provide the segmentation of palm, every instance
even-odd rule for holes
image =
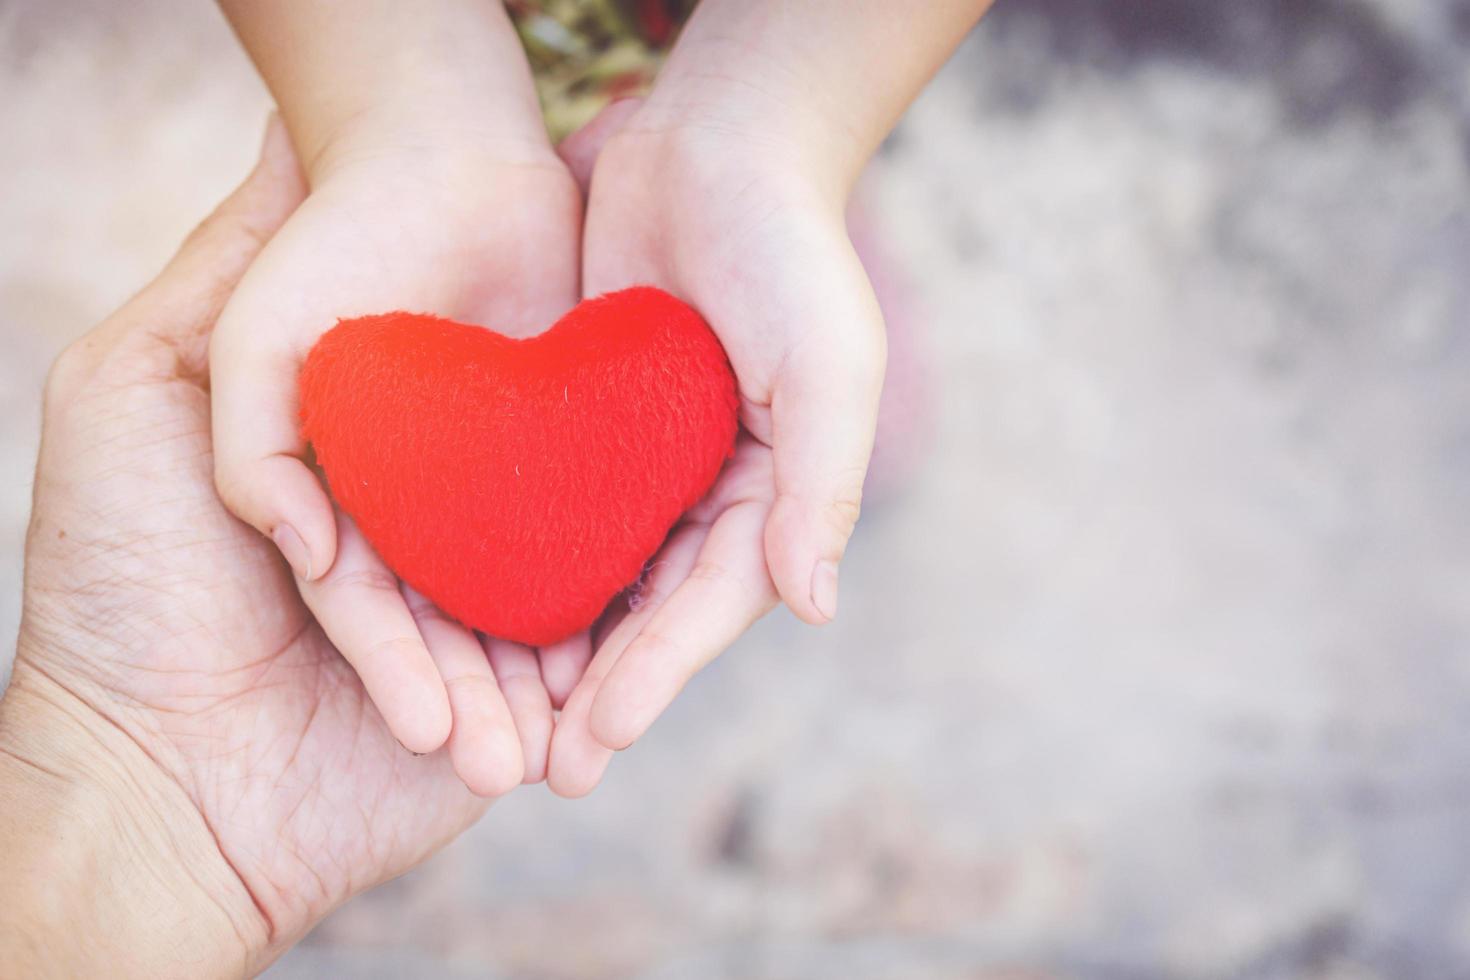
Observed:
[[[606,632],[586,676],[566,704],[553,743],[550,781],[557,791],[576,796],[593,788],[612,751],[639,738],[689,678],[774,605],[778,592],[800,615],[816,623],[832,615],[813,600],[813,539],[849,532],[862,479],[871,433],[882,359],[882,332],[866,334],[859,328],[874,321],[871,290],[843,229],[841,202],[822,199],[775,168],[752,166],[743,149],[706,135],[672,153],[662,132],[640,130],[637,116],[608,140],[595,162],[584,242],[583,290],[590,295],[636,283],[657,284],[688,300],[706,317],[728,353],[739,387],[743,433],[736,455],[713,489],[655,559],[649,601]],[[844,376],[844,360],[854,365],[855,382]]]
[[[574,299],[580,212],[576,183],[554,158],[544,164],[473,162],[449,164],[410,157],[375,160],[333,173],[306,201],[263,251],[230,304],[269,317],[253,324],[257,339],[265,335],[301,354],[339,318],[406,308],[483,322],[503,332],[532,332]]]
[[[44,439],[28,568],[27,605],[22,650],[46,650],[45,664],[23,659],[16,669],[45,669],[135,739],[189,794],[278,935],[291,935],[355,891],[409,867],[471,823],[486,805],[468,792],[442,755],[415,760],[395,743],[356,678],[303,608],[288,572],[270,544],[228,515],[212,493],[208,397],[197,382],[169,368],[173,355],[164,349],[155,378],[114,380],[115,367],[135,371],[127,357],[111,356],[60,413],[50,413]],[[94,623],[86,637],[58,637],[59,623]]]
[[[542,779],[553,711],[535,652],[492,640],[488,661],[470,631],[444,623],[419,597],[406,596],[350,520],[332,512],[321,489],[296,457],[302,450],[296,430],[295,385],[297,367],[318,336],[342,317],[400,309],[429,312],[522,334],[545,327],[575,301],[581,197],[571,175],[555,158],[527,163],[412,157],[375,159],[330,175],[271,241],[230,300],[213,341],[214,427],[222,492],[232,511],[266,531],[280,521],[260,508],[289,504],[299,514],[319,514],[314,530],[293,519],[305,538],[318,542],[314,577],[299,586],[311,614],[358,674],[398,740],[422,752],[436,749],[449,733],[449,753],[462,778],[483,795],[497,795],[526,778]],[[581,671],[587,642],[584,636],[546,652],[547,676]]]

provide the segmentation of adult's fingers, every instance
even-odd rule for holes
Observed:
[[[516,727],[482,645],[472,631],[445,616],[432,602],[405,585],[402,591],[423,640],[444,681],[452,716],[452,726],[446,747],[456,773],[474,794],[488,798],[500,797],[521,784],[524,773],[522,751]]]
[[[325,633],[354,669],[393,735],[411,752],[426,753],[442,747],[451,732],[452,719],[449,698],[445,684],[393,575],[346,515],[341,515],[337,533],[339,545],[337,560],[326,574],[310,582],[298,581],[299,592]]]
[[[524,645],[495,638],[487,638],[486,650],[519,735],[524,766],[523,781],[528,784],[539,782],[546,778],[549,748],[553,735],[553,712],[551,702],[540,674],[540,669],[535,652]]]
[[[154,366],[198,380],[206,374],[208,338],[223,305],[253,260],[305,197],[306,186],[283,124],[274,113],[268,122],[257,163],[243,183],[194,229],[159,276],[77,345],[82,347],[120,342],[134,343],[142,357],[133,365],[147,369]]]
[[[837,611],[838,567],[859,515],[862,488],[873,442],[886,353],[882,315],[862,267],[844,235],[832,235],[835,240],[813,251],[805,269],[801,300],[793,312],[810,325],[772,383],[771,423],[777,497],[764,534],[768,568],[783,601],[801,618],[816,625],[831,620]]]

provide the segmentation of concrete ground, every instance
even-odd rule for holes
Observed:
[[[776,614],[704,674],[587,801],[562,802],[541,789],[517,793],[429,865],[346,906],[273,970],[271,976],[413,977],[1019,980],[1023,978],[1440,978],[1470,976],[1470,226],[1470,4],[1462,0],[1002,0],[876,160],[870,192],[878,222],[918,295],[935,402],[928,459],[866,519],[850,554],[841,621],[818,633]],[[0,631],[13,636],[40,380],[51,356],[153,274],[184,233],[248,169],[268,100],[213,9],[204,3],[55,0],[0,10]]]

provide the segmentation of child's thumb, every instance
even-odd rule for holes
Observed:
[[[585,196],[589,192],[594,166],[603,146],[628,120],[641,106],[644,100],[640,97],[629,97],[612,101],[600,111],[597,116],[567,137],[558,145],[557,152],[572,173]]]
[[[821,625],[836,616],[838,567],[859,515],[863,484],[873,444],[886,350],[881,312],[856,255],[833,255],[825,275],[813,275],[819,282],[812,329],[800,346],[790,352],[774,382],[771,411],[772,438],[777,496],[764,530],[767,567],[783,601],[804,621]]]

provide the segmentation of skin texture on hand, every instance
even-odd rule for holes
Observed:
[[[178,892],[177,878],[190,878],[203,918],[236,937],[217,962],[262,965],[347,897],[412,867],[472,823],[488,804],[467,790],[447,751],[416,759],[395,741],[351,667],[338,654],[297,594],[296,584],[272,544],[230,515],[214,494],[206,352],[215,318],[240,276],[303,198],[304,186],[284,131],[274,125],[255,175],[190,240],[159,279],[60,358],[48,382],[44,428],[27,550],[22,636],[0,733],[6,764],[52,774],[59,785],[99,788],[84,797],[86,814],[105,805],[117,811],[77,829],[142,828],[128,846],[151,871],[129,881],[130,894],[146,909],[154,887]],[[410,598],[422,636],[451,686],[494,687],[494,675],[463,667],[486,659],[478,643],[440,622]],[[515,739],[504,713],[456,727],[502,791],[519,776],[518,761],[494,754]],[[29,737],[47,726],[65,728],[86,751],[54,759],[58,739]]]
[[[271,537],[295,568],[302,597],[328,636],[357,671],[396,737],[413,752],[432,752],[451,737],[453,708],[488,717],[506,712],[484,659],[469,656],[476,637],[436,613],[421,599],[401,595],[398,582],[346,516],[334,510],[319,480],[306,464],[297,420],[299,367],[317,337],[343,317],[407,308],[521,333],[550,323],[575,301],[580,193],[557,158],[535,163],[511,163],[415,150],[338,168],[308,198],[256,260],[223,310],[210,349],[217,486],[231,510]],[[524,776],[533,781],[542,777],[552,708],[534,652],[515,644],[494,642],[489,651],[520,729]],[[481,678],[449,689],[416,620],[427,618],[454,649],[466,651],[451,669]],[[577,638],[548,651],[548,660],[578,659]],[[492,794],[497,786],[472,780],[473,759],[458,759],[475,789]]]
[[[345,0],[224,0],[225,11],[275,96],[308,169],[311,194],[248,271],[221,313],[209,355],[216,486],[230,511],[273,541],[294,569],[302,597],[322,629],[358,674],[395,737],[412,752],[430,753],[446,743],[465,782],[485,796],[503,792],[507,774],[485,760],[505,760],[520,745],[512,776],[532,783],[544,777],[554,707],[560,705],[591,656],[585,633],[540,651],[493,639],[481,654],[479,639],[403,588],[348,517],[334,508],[299,435],[298,374],[315,340],[341,318],[406,309],[484,325],[514,336],[548,327],[578,300],[582,196],[572,176],[547,141],[523,53],[503,8],[477,0],[437,0],[364,9]]]
[[[691,513],[659,554],[639,609],[607,629],[587,673],[568,701],[553,738],[550,783],[557,792],[578,796],[594,787],[611,753],[637,739],[692,676],[774,606],[780,597],[808,622],[824,623],[836,613],[836,566],[857,516],[882,379],[884,337],[876,300],[846,236],[841,194],[818,194],[777,158],[720,136],[645,129],[637,107],[611,109],[628,117],[595,159],[584,244],[584,291],[592,295],[631,282],[650,282],[683,297],[701,311],[723,343],[738,378],[743,429],[737,452],[707,499]]]
[[[641,609],[605,626],[587,673],[568,699],[554,735],[548,781],[555,791],[575,797],[593,789],[613,753],[640,737],[692,676],[780,600],[807,623],[827,623],[837,612],[839,564],[856,523],[876,422],[887,348],[881,311],[845,228],[846,199],[861,168],[905,107],[988,5],[988,0],[853,5],[842,0],[707,0],[698,7],[646,103],[613,105],[587,129],[605,144],[598,153],[572,139],[563,154],[592,178],[583,241],[583,292],[589,296],[640,281],[666,288],[701,310],[729,354],[742,398],[743,432],[737,454],[707,499],[672,536],[657,559]]]

